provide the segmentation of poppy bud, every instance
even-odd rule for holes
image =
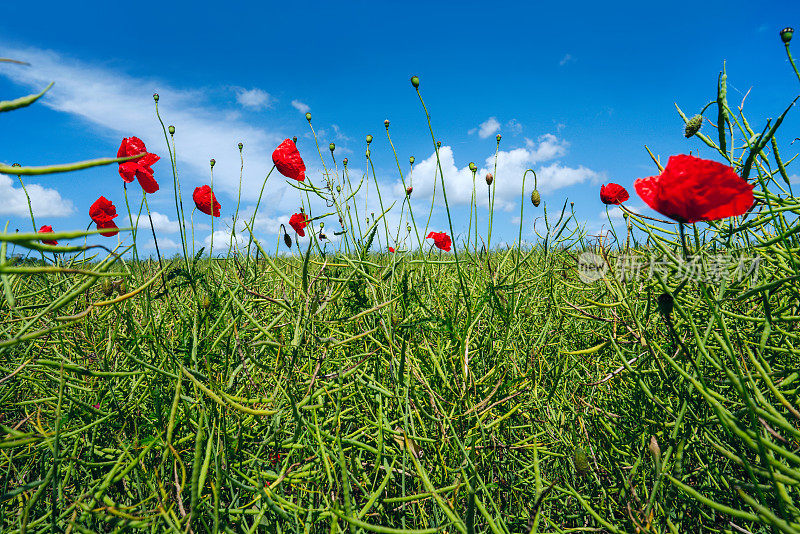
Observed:
[[[470,162],[469,164],[469,168],[473,173],[476,172],[477,168],[474,162]]]
[[[113,293],[114,288],[112,284],[108,279],[104,279],[104,280],[101,286],[102,290],[103,293],[107,296],[111,296]]]
[[[159,95],[158,93],[154,93],[153,96],[154,101],[157,102],[159,101]]]
[[[701,128],[703,119],[701,115],[694,115],[694,116],[686,122],[684,135],[687,139],[695,135]]]
[[[658,463],[660,460],[661,451],[657,440],[655,436],[651,436],[650,441],[648,447],[650,453],[653,458],[654,462]]]
[[[491,173],[487,173],[485,179],[487,186],[489,186],[492,184],[493,180],[493,176]]]
[[[496,137],[497,142],[499,143],[502,137],[501,134],[497,134]]]
[[[410,80],[412,85],[415,89],[419,87],[419,80],[418,76],[414,75],[415,76],[412,76]]]
[[[657,302],[658,308],[660,312],[665,318],[669,318],[673,309],[674,303],[674,298],[668,293],[663,293],[657,297]]]
[[[335,144],[334,143],[330,143],[329,146],[329,150],[332,152],[334,152],[335,148]]]
[[[534,206],[537,207],[540,205],[541,200],[540,193],[535,188],[532,192],[531,197],[531,201]]]
[[[587,456],[585,451],[582,447],[578,446],[574,448],[573,457],[573,461],[577,474],[583,476],[589,472],[590,468]]]
[[[212,169],[214,167],[216,162],[214,158],[210,159],[210,165]]]
[[[296,145],[297,140],[297,136],[293,136],[293,143],[295,143]]]
[[[406,189],[406,195],[409,196],[411,195],[413,191],[413,187],[412,186],[408,186]]]
[[[437,148],[441,148],[441,143],[442,145],[441,141],[437,141]]]
[[[388,129],[389,127],[390,122],[387,118],[384,122],[385,127]]]
[[[285,245],[289,248],[291,248],[292,244],[292,240],[288,233],[284,233],[284,241]]]
[[[367,135],[366,137],[366,141],[368,145],[372,142],[373,138],[373,136],[371,135]]]
[[[174,125],[170,125],[168,128],[170,135],[174,135],[175,131],[175,127]]]
[[[341,191],[341,186],[339,185],[337,185],[336,188],[337,193],[340,193]]]
[[[305,114],[306,120],[310,122],[311,120],[311,116],[310,112],[308,112]]]
[[[238,145],[239,150],[241,151],[243,148],[243,143],[241,142],[239,142]]]
[[[413,165],[415,161],[415,157],[414,156],[410,156],[409,161],[411,165]]]
[[[794,29],[790,27],[786,27],[780,31],[780,36],[782,41],[786,44],[788,44],[791,40],[793,36]]]
[[[411,233],[409,232],[411,232],[411,228],[410,224],[407,224],[407,232]]]
[[[344,158],[343,161],[344,166],[347,166],[348,162],[348,158]]]

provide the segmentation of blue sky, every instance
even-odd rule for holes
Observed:
[[[35,24],[25,3],[6,4],[0,26],[0,56],[29,61],[30,67],[0,65],[0,99],[17,98],[56,80],[51,92],[34,106],[2,115],[0,162],[36,165],[115,155],[121,139],[135,134],[164,159],[153,166],[162,189],[148,198],[163,250],[170,254],[179,240],[166,145],[153,111],[152,92],[160,93],[159,111],[167,124],[175,124],[179,172],[185,201],[195,186],[209,182],[208,158],[216,158],[214,181],[224,215],[214,223],[221,240],[235,208],[240,164],[236,143],[245,143],[242,212],[251,214],[275,145],[295,134],[313,182],[320,183],[320,162],[303,113],[309,108],[328,164],[327,143],[335,141],[337,160],[348,156],[353,176],[366,170],[364,136],[374,135],[371,151],[385,204],[398,200],[388,219],[397,227],[402,189],[382,121],[391,120],[390,131],[405,174],[410,156],[415,156],[413,208],[418,219],[428,215],[433,177],[432,145],[424,115],[408,77],[418,74],[437,138],[443,140],[443,166],[457,234],[466,231],[472,188],[468,162],[479,166],[479,198],[485,204],[482,177],[493,162],[496,132],[503,135],[498,171],[494,240],[512,242],[517,236],[522,171],[536,169],[543,201],[554,212],[569,198],[592,233],[607,224],[598,191],[601,183],[618,182],[631,192],[630,206],[647,212],[631,187],[636,178],[657,173],[643,145],[665,160],[671,154],[688,153],[720,160],[697,139],[685,140],[674,102],[691,116],[714,98],[718,72],[726,61],[731,106],[738,104],[749,89],[744,111],[756,131],[781,112],[800,90],[777,33],[784,26],[800,27],[800,4],[793,1],[768,2],[759,10],[747,2],[626,3],[336,2],[245,2],[200,6],[197,2],[127,3],[37,2]],[[115,202],[121,227],[127,219],[121,181],[114,167],[106,167],[73,174],[29,178],[37,225],[50,224],[59,231],[86,228],[89,205],[101,194]],[[301,196],[273,173],[257,218],[256,233],[273,249],[278,225],[299,209]],[[30,219],[15,177],[0,178],[0,222],[10,221],[9,229],[30,230]],[[798,150],[787,143],[800,122],[793,109],[778,134],[786,161]],[[194,216],[198,244],[210,236],[209,218],[199,213]],[[524,239],[534,240],[531,222],[543,213],[526,204]],[[437,201],[430,229],[448,230],[441,204]],[[132,204],[138,206],[142,191],[135,185],[128,190]],[[367,202],[371,211],[377,210],[373,185]],[[485,225],[486,208],[480,205],[479,220]],[[715,121],[715,107],[705,115]]]

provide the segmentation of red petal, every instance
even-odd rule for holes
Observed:
[[[115,224],[113,220],[106,221],[98,222],[96,224],[98,230],[107,229],[111,229],[107,231],[101,231],[100,234],[106,237],[110,237],[118,234],[118,228],[116,224]]]
[[[125,182],[130,183],[134,180],[136,172],[138,168],[138,164],[132,160],[127,162],[121,163],[119,165],[119,173]]]
[[[159,186],[157,182],[153,179],[153,171],[149,167],[145,167],[139,166],[136,172],[136,177],[138,178],[139,182],[143,189],[147,193],[154,193],[159,190]]]

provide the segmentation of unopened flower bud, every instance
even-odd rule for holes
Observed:
[[[487,173],[485,179],[487,186],[489,186],[492,184],[493,180],[493,176],[491,173]]]
[[[419,87],[419,80],[418,76],[415,75],[411,77],[411,83],[412,85],[415,89]]]
[[[685,125],[685,130],[684,134],[687,139],[695,135],[701,128],[703,119],[701,115],[697,114],[688,120]]]
[[[389,127],[390,122],[387,118],[384,122],[385,127],[388,129]]]
[[[341,193],[341,186],[339,185],[337,185],[336,189],[337,193]]]
[[[170,135],[174,135],[175,133],[175,127],[174,125],[170,125],[168,128],[169,133]]]
[[[532,192],[531,197],[531,201],[534,206],[537,207],[540,205],[541,199],[540,194],[536,188]]]
[[[411,195],[413,191],[413,187],[409,185],[406,189],[406,195],[409,196]]]
[[[334,152],[335,148],[335,144],[334,143],[330,143],[329,146],[329,150],[332,152]]]
[[[573,461],[576,471],[578,475],[582,476],[588,473],[590,469],[590,467],[586,453],[583,447],[577,446],[579,447],[575,447],[573,454]]]
[[[284,233],[284,241],[285,245],[289,248],[291,248],[292,244],[292,240],[288,233]]]
[[[310,123],[311,119],[311,114],[312,113],[308,112],[305,115],[306,118]]]
[[[476,172],[477,168],[476,164],[474,162],[470,162],[469,164],[469,168],[473,173]]]
[[[214,167],[216,162],[214,158],[210,159],[210,166],[213,168]]]
[[[788,44],[791,40],[793,36],[794,29],[791,27],[786,27],[781,30],[780,33],[781,40],[786,44]]]
[[[373,137],[372,135],[367,135],[366,138],[367,145],[368,144],[372,143]]]
[[[415,157],[414,156],[410,156],[409,161],[411,165],[413,165],[415,161]]]
[[[157,102],[159,101],[159,95],[158,93],[154,93],[153,96],[154,101]]]
[[[661,450],[657,440],[655,436],[651,436],[648,447],[650,453],[653,458],[654,462],[657,463],[660,461]]]
[[[239,142],[238,145],[239,150],[241,151],[243,148],[243,143],[241,142]]]
[[[442,145],[441,141],[437,141],[437,148],[441,148],[441,144]]]
[[[297,140],[297,136],[293,136],[293,143],[295,143],[296,145]]]

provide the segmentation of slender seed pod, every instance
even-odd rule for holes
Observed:
[[[685,130],[684,134],[686,138],[690,138],[700,131],[702,124],[703,120],[703,116],[699,115],[695,115],[686,122],[685,126]]]
[[[536,189],[534,189],[531,194],[531,201],[534,206],[537,207],[540,205],[541,199],[539,191]]]

